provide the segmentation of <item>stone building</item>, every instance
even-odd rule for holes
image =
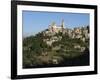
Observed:
[[[64,28],[64,20],[62,20],[61,26],[57,26],[55,22],[52,23],[49,27],[49,31],[52,32],[59,33],[57,32],[62,32]]]

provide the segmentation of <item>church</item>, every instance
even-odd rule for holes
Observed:
[[[57,32],[62,32],[64,28],[64,20],[62,20],[62,22],[60,26],[57,26],[55,22],[54,22],[49,26],[49,30],[50,32],[54,32],[59,33]]]

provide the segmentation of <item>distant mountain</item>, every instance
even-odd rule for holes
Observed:
[[[64,23],[62,20],[62,23],[60,27],[59,26],[58,28],[54,22],[49,26],[49,28],[39,33],[34,36],[27,37],[23,39],[23,68],[38,67],[44,66],[42,67],[49,66],[55,66],[64,65],[68,66],[67,65],[71,66],[76,65],[76,66],[79,65],[88,65],[89,63],[89,32],[89,26],[79,27],[77,27],[73,29],[69,29],[64,27]],[[87,61],[84,60],[87,59]]]

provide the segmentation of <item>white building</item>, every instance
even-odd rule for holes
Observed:
[[[54,32],[57,33],[63,30],[64,28],[64,22],[63,19],[60,27],[55,24],[55,22],[52,23],[49,27],[50,32]]]

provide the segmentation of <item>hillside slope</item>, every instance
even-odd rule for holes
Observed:
[[[23,68],[27,68],[42,67],[47,67],[51,66],[49,67],[58,66],[74,66],[89,65],[89,26],[85,26],[85,27],[70,29],[65,28],[67,29],[65,29],[63,28],[58,31],[54,31],[50,28],[51,29],[47,29],[41,32],[40,32],[34,36],[30,36],[23,39]]]

